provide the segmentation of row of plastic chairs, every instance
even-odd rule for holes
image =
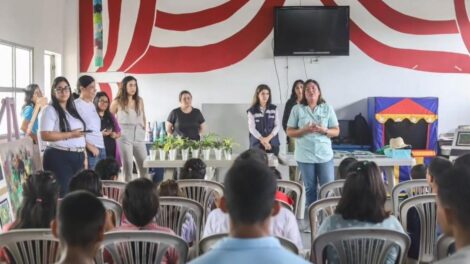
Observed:
[[[340,263],[383,263],[386,256],[392,246],[399,247],[397,263],[404,263],[410,242],[408,236],[400,232],[380,229],[344,229],[326,233],[319,236],[313,241],[311,259],[317,263],[326,263],[326,248],[330,245],[337,253]],[[103,241],[95,260],[99,264],[104,263],[106,250],[114,263],[160,263],[169,250],[175,250],[174,254],[178,256],[180,263],[184,263],[188,258],[188,247],[185,241],[179,237],[171,234],[153,231],[121,231],[106,233]],[[53,237],[49,229],[26,229],[22,230],[14,230],[0,235],[0,246],[7,250],[11,263],[33,263],[37,264],[58,262],[60,253],[59,242],[57,238]],[[227,234],[219,234],[201,239],[200,255],[207,252],[221,239],[227,236]],[[436,252],[440,252],[437,256],[438,260],[447,256],[452,240],[446,237],[439,238]],[[283,246],[294,253],[298,253],[298,249],[293,242],[282,238],[278,238]]]
[[[430,194],[430,187],[425,180],[414,180],[401,183],[394,187],[392,194],[393,206],[394,214],[399,218],[404,229],[407,230],[407,217],[411,210],[414,210],[419,220],[420,226],[420,240],[419,257],[418,262],[429,262],[433,260],[436,254],[435,250],[436,240],[436,198],[434,194]],[[322,186],[323,195],[330,196],[337,196],[332,198],[321,199],[310,206],[309,210],[310,222],[312,233],[312,244],[317,233],[318,228],[323,220],[328,216],[334,213],[334,211],[340,199],[343,181],[338,181]],[[399,198],[404,192],[407,198],[401,202]]]
[[[169,248],[172,248],[182,263],[186,262],[188,254],[188,245],[184,240],[177,236],[166,233],[154,231],[121,231],[106,233],[95,260],[97,264],[105,263],[105,249],[115,264],[128,263],[160,263]],[[10,263],[40,264],[53,263],[58,262],[60,255],[59,240],[53,236],[50,229],[24,229],[22,230],[13,230],[0,235],[0,246],[7,252]]]
[[[217,182],[205,180],[177,180],[179,187],[187,198],[197,201],[202,205],[205,210],[203,220],[204,224],[210,209],[214,193],[217,193],[220,197],[223,196],[224,186]],[[301,198],[303,194],[303,188],[299,183],[286,180],[278,180],[278,190],[279,190],[287,194],[294,193],[294,205],[291,207],[286,205],[285,207],[291,209],[296,215],[299,209]],[[120,202],[121,196],[125,188],[126,184],[125,182],[103,180],[102,183],[102,188],[103,194],[110,199]]]

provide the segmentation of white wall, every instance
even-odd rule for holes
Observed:
[[[4,0],[0,2],[0,39],[22,45],[34,48],[33,81],[43,87],[44,83],[44,51],[47,50],[60,54],[64,54],[64,22],[66,18],[64,12],[64,0]]]
[[[409,97],[438,96],[440,100],[439,111],[439,132],[446,132],[461,124],[470,124],[470,90],[468,86],[470,82],[470,74],[448,74],[424,72],[389,66],[376,62],[351,43],[350,56],[334,57],[322,57],[318,59],[307,57],[272,57],[272,32],[246,59],[232,66],[204,73],[187,73],[136,75],[145,102],[147,115],[150,120],[164,120],[171,109],[178,106],[177,98],[180,90],[187,89],[192,92],[194,105],[199,108],[204,103],[250,103],[256,85],[266,82],[273,90],[273,98],[275,103],[285,102],[289,95],[292,83],[297,79],[313,78],[319,80],[326,100],[334,106],[340,118],[351,118],[360,111],[366,111],[365,98],[373,96],[386,96]],[[408,14],[427,19],[455,19],[454,9],[452,1],[427,0],[405,1],[394,1],[388,0],[388,4]],[[67,2],[65,13],[68,17],[65,30],[65,73],[73,80],[77,77],[78,53],[78,33],[77,26],[78,16],[75,3],[71,0]],[[391,45],[404,46],[411,42],[406,34],[395,34],[383,25],[377,22],[353,1],[338,1],[337,3],[351,3],[351,16],[360,25],[374,32]],[[427,49],[454,46],[459,49],[465,46],[455,37],[456,43],[448,43],[446,38],[430,38],[433,40],[421,42]],[[94,74],[100,82],[117,82],[125,75],[123,73]],[[304,0],[302,4],[319,4],[317,0],[308,1]],[[300,1],[287,1],[287,5],[298,5]],[[168,0],[158,0],[157,5],[168,4]],[[185,12],[192,9],[185,5]]]

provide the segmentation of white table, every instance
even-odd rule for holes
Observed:
[[[375,154],[371,155],[349,155],[340,157],[336,156],[334,159],[334,165],[336,169],[343,159],[349,157],[353,157],[360,161],[372,161],[376,163],[382,170],[386,174],[388,191],[390,195],[395,184],[394,166],[414,166],[416,162],[414,158],[396,159],[391,158],[384,155],[378,155]],[[297,163],[292,152],[287,154],[279,154],[279,162],[281,165],[297,167]],[[303,219],[304,218],[305,202],[305,189],[301,198],[299,213],[297,216],[298,218]],[[299,181],[298,177],[296,180]]]
[[[178,168],[182,168],[187,160],[175,159],[177,160],[158,160],[151,158],[148,156],[143,165],[146,168],[164,168],[165,170],[164,176],[164,180],[171,179],[173,178],[173,169]],[[238,156],[238,154],[232,154],[232,159],[228,160],[224,159],[218,160],[212,158],[208,160],[202,159],[206,165],[207,168],[228,168],[232,165],[234,161]],[[269,161],[269,166],[274,167],[278,166],[279,162],[276,156],[273,155],[269,157],[268,163]],[[212,180],[214,175],[214,169],[209,169],[208,172],[208,179]]]

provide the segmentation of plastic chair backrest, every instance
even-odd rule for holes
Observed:
[[[123,210],[121,204],[114,200],[106,198],[100,197],[99,198],[99,199],[103,204],[106,210],[108,210],[112,211],[116,220],[116,226],[120,226],[121,225]]]
[[[279,180],[277,181],[278,187],[278,191],[280,191],[288,195],[290,191],[291,192],[295,192],[295,196],[293,208],[294,213],[296,216],[299,209],[301,197],[303,193],[302,185],[296,182],[287,180]]]
[[[103,195],[107,197],[120,203],[121,202],[120,198],[125,189],[127,183],[123,182],[110,180],[102,180],[102,191]]]
[[[198,246],[201,235],[202,229],[202,221],[204,213],[202,205],[195,201],[187,198],[177,197],[160,197],[159,202],[159,213],[157,216],[157,221],[158,225],[170,228],[179,236],[182,236],[183,225],[191,222],[189,218],[190,216],[194,221],[196,228],[195,235],[194,245],[198,251]]]
[[[205,224],[205,220],[211,209],[212,204],[216,201],[214,200],[216,192],[222,198],[224,191],[224,186],[217,182],[205,180],[190,179],[186,180],[178,180],[177,182],[180,189],[187,198],[194,200],[198,202],[202,205],[204,209],[203,224]]]
[[[421,179],[419,180],[411,180],[399,183],[392,189],[392,197],[393,213],[397,218],[399,215],[400,199],[400,195],[403,191],[406,195],[408,199],[409,198],[420,195],[427,194],[431,193],[431,188],[426,179]]]
[[[117,231],[106,233],[97,257],[95,259],[98,264],[103,263],[103,254],[105,250],[108,252],[112,259],[114,264],[126,264],[149,263],[161,263],[167,252],[171,255],[176,255],[178,259],[178,263],[185,263],[187,259],[188,251],[187,243],[180,237],[168,233],[153,231]]]
[[[342,195],[342,191],[345,181],[346,180],[335,180],[335,181],[327,183],[321,186],[319,192],[320,199],[334,197],[341,197]]]
[[[444,235],[439,236],[436,243],[436,260],[440,260],[449,256],[450,254],[451,256],[450,248],[451,250],[451,246],[455,246],[455,240],[454,238],[443,234]]]
[[[337,254],[339,259],[339,263],[346,263],[369,264],[384,263],[390,249],[394,246],[399,248],[396,264],[404,263],[410,243],[409,237],[404,233],[392,230],[382,229],[347,228],[328,232],[318,236],[313,242],[312,247],[311,261],[317,264],[322,264],[327,262],[326,249],[329,245]]]
[[[436,222],[437,218],[436,209],[436,194],[427,194],[425,195],[421,195],[405,199],[400,205],[400,221],[405,231],[407,231],[407,219],[410,209],[415,208],[416,211],[419,218],[420,228],[419,248],[418,261],[428,263],[434,261],[434,253],[436,238]]]
[[[60,257],[59,240],[53,236],[50,229],[20,229],[16,230],[13,230],[0,234],[0,245],[5,248],[5,253],[8,254],[11,263],[34,263],[39,264],[54,263],[58,261]]]
[[[310,206],[308,210],[309,214],[311,233],[311,237],[312,243],[316,235],[319,227],[323,221],[325,219],[329,216],[334,214],[336,208],[341,198],[339,197],[334,197],[318,200],[312,204]]]

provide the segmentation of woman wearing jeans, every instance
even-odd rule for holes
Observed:
[[[320,186],[334,180],[334,173],[333,152],[330,138],[335,137],[339,135],[339,127],[336,115],[332,107],[326,103],[322,96],[319,84],[314,80],[308,79],[304,85],[303,98],[300,104],[294,106],[290,115],[287,125],[287,135],[296,139],[295,157],[299,167],[306,191],[306,207],[317,200],[317,181]]]

